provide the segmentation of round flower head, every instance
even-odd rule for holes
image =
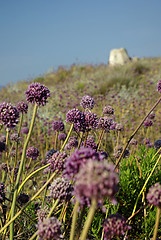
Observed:
[[[144,123],[145,128],[146,127],[149,127],[153,125],[153,122],[149,119],[147,119]]]
[[[61,178],[57,178],[54,180],[49,188],[50,191],[50,195],[54,200],[59,199],[61,201],[68,201],[72,198],[73,188],[73,187],[69,180],[68,180],[64,178],[60,177]]]
[[[81,112],[77,109],[71,109],[73,110],[69,110],[66,115],[66,122],[75,123],[80,122],[82,117],[82,116]]]
[[[154,204],[152,205],[157,206],[161,208],[161,184],[159,182],[150,187],[149,191],[147,195],[147,199],[150,205]]]
[[[158,92],[161,93],[161,80],[159,80],[157,87]]]
[[[50,95],[50,92],[48,88],[43,85],[42,85],[39,83],[31,83],[33,84],[29,85],[27,92],[26,90],[25,92],[27,100],[27,102],[31,103],[35,103],[39,106],[43,106],[47,103],[47,99]]]
[[[113,123],[113,119],[112,119],[108,117],[100,117],[98,121],[97,129],[98,128],[99,128],[103,129],[108,132],[109,132],[110,128],[111,127]]]
[[[102,159],[99,154],[94,149],[81,147],[80,149],[76,149],[75,151],[71,153],[71,156],[66,159],[64,173],[65,176],[70,179],[74,177],[79,171],[83,164],[87,162],[89,159],[101,161]]]
[[[118,131],[123,131],[124,130],[124,126],[121,124],[117,123],[115,127],[115,130]]]
[[[50,159],[49,158],[48,163],[50,163],[49,169],[53,172],[57,170],[59,171],[57,172],[62,172],[64,169],[64,164],[66,160],[67,155],[66,152],[57,152],[55,153],[54,153]]]
[[[29,128],[27,127],[23,127],[21,131],[23,134],[28,134],[29,130]]]
[[[54,148],[50,150],[46,153],[46,160],[48,160],[52,158],[53,154],[57,152]]]
[[[39,222],[43,221],[46,217],[47,219],[48,211],[48,207],[46,206],[42,207],[40,207],[37,212],[37,214]]]
[[[10,138],[12,140],[10,141],[19,142],[20,138],[17,133],[13,133]]]
[[[87,139],[85,145],[86,148],[91,148],[95,150],[97,150],[97,145],[93,140],[89,139]],[[82,142],[83,147],[84,146],[84,142]]]
[[[78,140],[74,137],[70,137],[67,144],[65,145],[65,149],[66,151],[70,151],[72,148],[76,148],[78,145]]]
[[[13,106],[9,103],[5,103],[5,102],[1,104],[0,105],[0,122],[8,128],[12,128],[15,127],[18,122],[19,114],[19,113],[16,107]]]
[[[126,222],[125,218],[123,217],[119,214],[113,214],[111,215],[105,220],[103,224],[104,232],[104,240],[108,240],[112,239],[112,238],[117,236],[120,237],[118,236],[123,236],[130,227]]]
[[[32,160],[36,160],[39,155],[39,150],[37,148],[33,147],[29,147],[26,152],[26,155],[28,158],[32,158]]]
[[[65,140],[67,136],[65,133],[60,133],[58,136],[59,141],[65,141]]]
[[[0,203],[3,203],[5,200],[5,187],[4,183],[0,183]]]
[[[118,175],[114,170],[114,165],[111,164],[105,161],[101,162],[94,160],[96,161],[94,161],[90,159],[87,163],[83,165],[75,177],[75,187],[74,191],[75,195],[78,200],[82,198],[82,196],[91,199],[93,198],[97,200],[102,200],[106,197],[108,197],[112,200],[114,200],[114,195],[117,193],[118,189],[118,184],[119,180]]]
[[[39,235],[39,239],[42,240],[59,240],[63,238],[63,236],[61,232],[61,223],[54,217],[49,218],[43,219],[43,221],[39,221],[38,226],[37,224],[38,231],[37,235]]]
[[[103,110],[103,114],[107,114],[112,115],[114,114],[114,109],[110,106],[108,105],[104,107]]]
[[[54,131],[63,131],[64,129],[64,123],[61,121],[53,121],[52,126]]]
[[[98,120],[97,115],[91,112],[88,111],[84,113],[84,118],[85,116],[84,122],[82,127],[84,131],[90,131],[91,129],[95,129],[97,128]]]
[[[28,104],[23,102],[19,102],[17,105],[17,109],[18,111],[23,113],[27,113],[28,109]]]
[[[85,109],[93,109],[95,102],[94,104],[94,99],[91,97],[87,95],[88,96],[83,96],[80,103],[80,106]]]
[[[161,146],[161,139],[159,139],[155,141],[154,145],[155,149],[157,149],[158,150]]]

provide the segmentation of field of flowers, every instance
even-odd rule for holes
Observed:
[[[103,64],[97,66],[91,65],[78,66],[73,64],[70,68],[61,67],[56,71],[29,81],[18,82],[0,90],[0,239],[4,240],[11,239],[31,240],[36,239],[47,240],[58,239],[75,240],[94,240],[123,239],[140,240],[161,239],[160,213],[161,209],[161,118],[160,104],[161,100],[161,58],[146,58],[134,63],[130,63],[124,66],[108,67]]]

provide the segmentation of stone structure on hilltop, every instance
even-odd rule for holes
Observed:
[[[122,65],[131,61],[130,57],[129,57],[126,49],[125,48],[121,48],[119,49],[112,49],[110,52],[109,61],[109,65],[111,66],[118,65]]]

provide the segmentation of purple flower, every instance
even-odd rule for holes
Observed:
[[[54,153],[50,159],[49,158],[48,163],[50,163],[49,169],[53,172],[57,170],[60,172],[62,172],[64,170],[64,166],[66,159],[67,155],[66,152],[62,151],[64,152],[58,152]]]
[[[115,130],[118,131],[123,131],[124,130],[124,126],[121,124],[117,123],[115,127]]]
[[[99,128],[103,129],[108,132],[109,132],[110,128],[111,127],[113,123],[113,119],[112,119],[108,117],[100,117],[98,121],[97,129],[98,128]]]
[[[27,113],[28,109],[28,104],[23,102],[19,102],[17,105],[17,109],[18,111],[23,113]]]
[[[19,142],[20,138],[17,133],[13,133],[10,138],[12,140],[10,141]]]
[[[53,154],[57,152],[54,148],[50,150],[46,153],[46,160],[48,160],[52,158]]]
[[[84,113],[84,122],[82,126],[82,130],[85,131],[90,131],[91,129],[95,129],[97,128],[98,120],[97,115],[91,112],[88,111]]]
[[[88,96],[83,96],[80,103],[80,106],[85,109],[93,109],[95,103],[93,98],[87,95]]]
[[[90,148],[96,150],[97,150],[97,145],[93,140],[87,139],[85,145],[86,148]],[[84,146],[84,142],[82,142],[83,147]]]
[[[48,211],[48,207],[46,206],[42,207],[40,207],[37,212],[37,214],[39,222],[43,221],[46,217],[47,219]]]
[[[157,87],[158,92],[161,93],[161,80],[159,80]]]
[[[32,83],[32,84],[28,86],[28,90],[26,91],[25,92],[27,100],[27,102],[31,103],[35,103],[39,106],[44,106],[47,102],[47,98],[50,97],[50,92],[48,88],[43,85],[42,85],[39,83]]]
[[[67,144],[66,143],[65,150],[67,150],[68,151],[72,149],[72,148],[76,148],[78,145],[78,140],[74,137],[70,137]]]
[[[149,127],[153,125],[153,123],[150,119],[146,119],[148,120],[145,120],[144,125],[145,127]]]
[[[155,118],[155,113],[153,112],[151,112],[148,117],[148,118],[152,120],[153,119]]]
[[[0,152],[3,152],[4,151],[6,146],[4,142],[0,142]]]
[[[98,160],[101,161],[102,159],[99,154],[94,150],[90,148],[86,148],[82,147],[80,149],[76,149],[75,151],[71,153],[71,156],[66,159],[64,173],[65,176],[70,179],[74,177],[79,171],[83,164],[84,164],[90,159],[94,160]]]
[[[27,127],[23,127],[21,131],[23,134],[28,134],[29,130],[29,128]]]
[[[32,160],[36,160],[39,155],[39,150],[37,148],[33,147],[29,147],[26,152],[26,155],[28,158],[32,158]]]
[[[5,200],[5,187],[4,183],[0,183],[0,203],[3,203]]]
[[[152,205],[157,206],[161,208],[161,184],[159,182],[150,187],[149,191],[147,195],[147,199],[150,205],[154,204]]]
[[[21,206],[22,206],[29,201],[29,196],[28,195],[24,193],[20,193],[20,194],[17,198],[17,200],[20,205]]]
[[[65,141],[67,135],[64,133],[60,133],[58,136],[59,141]]]
[[[114,199],[114,195],[118,192],[118,185],[119,179],[118,175],[114,170],[114,165],[109,163],[105,161],[101,162],[94,160],[94,161],[91,159],[83,165],[82,166],[77,174],[76,173],[75,180],[75,186],[74,191],[75,195],[78,200],[82,198],[82,197],[86,197],[90,199],[94,198],[94,199],[98,200],[102,200],[106,197],[108,197],[112,200]]]
[[[59,240],[63,238],[63,236],[61,230],[61,223],[54,217],[49,218],[43,219],[43,221],[39,221],[38,226],[37,224],[39,239],[41,240],[45,240],[43,239],[50,240]]]
[[[111,215],[105,220],[104,221],[103,225],[102,225],[104,229],[104,240],[109,240],[113,238],[114,237],[119,236],[123,236],[130,227],[126,222],[125,218],[121,216],[121,215],[117,213],[118,214],[113,214]]]
[[[81,122],[82,118],[82,113],[77,109],[71,109],[73,110],[69,110],[66,115],[66,122],[75,123]]]
[[[56,131],[63,131],[64,129],[64,123],[61,121],[53,121],[52,124],[53,130]]]
[[[155,149],[157,149],[158,150],[161,146],[161,139],[159,139],[155,141],[154,145]]]
[[[54,199],[54,200],[59,199],[61,201],[68,201],[72,198],[73,194],[72,195],[73,191],[73,186],[70,182],[70,181],[64,178],[60,177],[54,180],[49,188],[50,193],[50,197]]]
[[[12,128],[15,127],[18,122],[19,114],[18,109],[17,111],[16,107],[13,106],[9,103],[5,103],[5,102],[1,104],[0,105],[0,122],[8,128]]]
[[[103,114],[107,114],[112,115],[114,114],[114,109],[110,106],[108,105],[104,107],[103,110]]]

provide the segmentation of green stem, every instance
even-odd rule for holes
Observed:
[[[48,214],[47,218],[50,218],[54,210],[58,204],[59,203],[59,199],[57,199],[54,203],[51,209],[50,210],[49,214]]]
[[[47,191],[48,186],[47,188],[46,186],[44,193],[42,204],[42,208],[44,205],[45,199]],[[50,170],[47,177],[47,181],[50,177],[51,171]]]
[[[72,122],[70,129],[66,138],[64,142],[62,148],[61,146],[60,152],[63,151],[64,148],[70,136],[74,126],[74,124]]]
[[[86,240],[86,239],[88,232],[89,229],[93,220],[94,215],[97,207],[97,203],[96,199],[92,199],[91,208],[90,206],[89,212],[87,216],[86,222],[85,222],[83,230],[80,237],[80,240]]]
[[[117,162],[116,161],[115,169],[116,169],[118,165],[121,160],[122,156],[123,158],[124,153],[130,142],[135,135],[138,131],[146,119],[155,108],[160,102],[161,100],[161,96],[156,103],[155,103],[151,109],[143,119],[135,130],[130,137],[125,145],[123,150]]]
[[[97,152],[99,150],[101,143],[101,141],[103,137],[105,130],[103,128],[102,130],[99,137],[97,145]]]
[[[153,235],[153,240],[156,240],[157,236],[158,229],[160,220],[161,211],[161,207],[157,207],[156,219],[155,223],[155,227]]]
[[[35,200],[35,197],[36,199],[45,188],[52,180],[55,176],[57,174],[55,173],[57,172],[53,173],[49,180],[45,183],[42,187],[29,201],[21,208],[19,212],[17,212],[11,220],[6,223],[4,227],[0,229],[0,233],[1,233],[14,221],[15,221],[16,218],[21,215],[21,214],[28,205],[34,200]]]
[[[70,240],[74,240],[75,231],[76,223],[78,215],[78,211],[79,203],[77,200],[74,207],[74,213],[72,219],[72,223],[70,235]]]
[[[12,220],[15,214],[16,204],[16,202],[18,189],[20,180],[22,173],[23,167],[25,160],[26,154],[26,150],[31,136],[34,125],[35,120],[38,107],[35,103],[33,114],[28,135],[26,140],[24,144],[21,160],[20,164],[19,169],[16,180],[14,193],[13,198],[11,212],[11,218]],[[10,240],[13,240],[14,236],[14,221],[12,221],[12,223],[10,225]]]

